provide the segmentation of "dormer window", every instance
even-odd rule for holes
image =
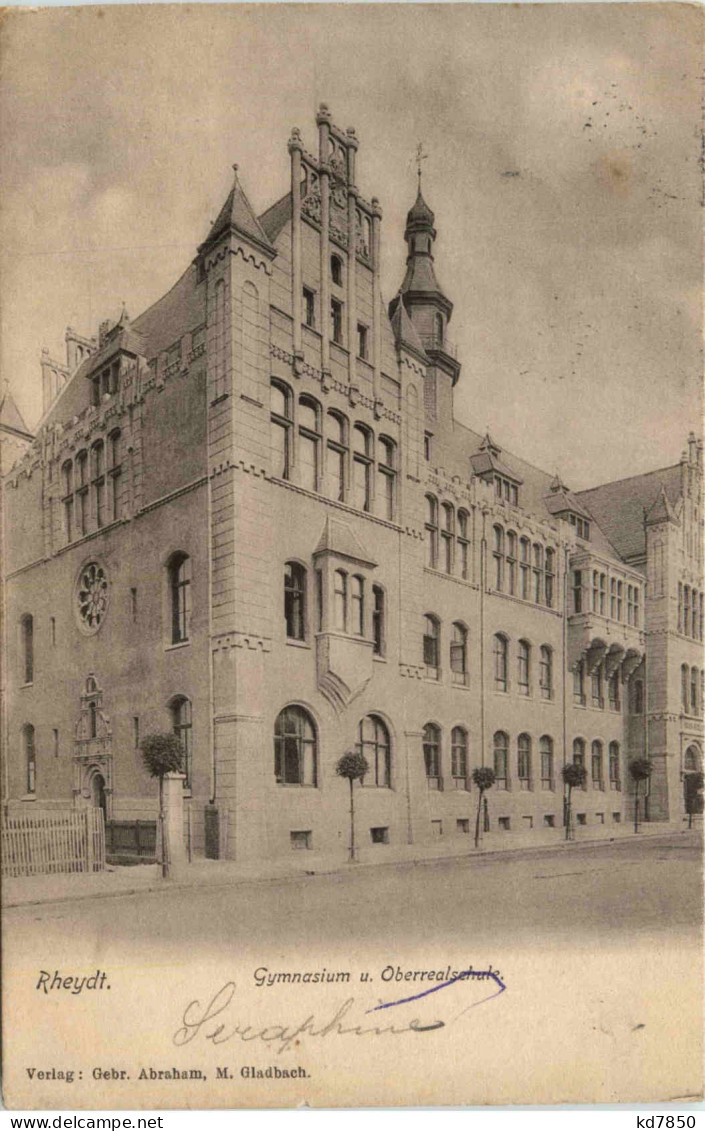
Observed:
[[[568,522],[576,528],[576,532],[578,537],[584,540],[590,540],[590,522],[573,513],[568,514]]]
[[[518,486],[503,476],[495,475],[495,489],[498,500],[508,502],[512,505],[518,506]]]

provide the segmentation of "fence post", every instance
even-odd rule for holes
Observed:
[[[85,810],[86,822],[86,870],[91,873],[94,871],[95,856],[94,849],[94,841],[95,811],[92,807]]]

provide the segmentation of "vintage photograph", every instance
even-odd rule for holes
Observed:
[[[702,328],[702,9],[693,4],[126,5],[6,11],[0,36],[2,668],[0,672],[4,1102],[10,1108],[80,1109],[685,1102],[702,1099],[703,553]]]

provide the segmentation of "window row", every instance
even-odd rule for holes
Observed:
[[[345,347],[345,333],[344,302],[333,296],[330,300],[329,323],[328,331],[330,339],[336,344]],[[314,290],[308,287],[302,287],[304,325],[311,329],[317,330],[319,326],[318,296]],[[358,322],[356,328],[356,340],[355,344],[357,357],[362,360],[369,361],[370,357],[370,329],[366,324]]]
[[[573,570],[573,613],[595,613],[637,628],[641,627],[641,589],[639,585],[627,584],[598,570]]]
[[[589,778],[593,789],[604,791],[607,787],[605,781],[604,746],[602,740],[593,740],[590,749],[591,758]],[[609,789],[613,791],[620,791],[622,787],[622,781],[620,755],[620,744],[616,741],[609,742],[607,768]],[[574,738],[573,747],[573,763],[588,769],[586,762],[586,742],[582,737]],[[587,776],[582,789],[587,789],[588,785]]]
[[[510,738],[507,732],[497,731],[493,738],[493,768],[495,776],[495,785],[498,790],[511,790],[515,779],[520,790],[534,790],[536,784],[532,737],[525,732],[518,736],[514,755],[511,754]],[[551,791],[555,790],[554,760],[554,744],[552,736],[544,735],[538,741],[538,760],[539,780],[541,789]]]
[[[95,442],[90,449],[77,453],[75,459],[65,461],[61,467],[65,542],[70,542],[119,518],[119,489],[122,470],[121,461],[121,434],[117,429],[107,437],[107,442],[101,439]]]
[[[425,530],[427,547],[426,564],[430,569],[440,569],[447,574],[456,575],[467,580],[470,576],[470,566],[469,555],[470,551],[469,512],[462,508],[456,510],[450,502],[442,502],[439,512],[438,499],[429,493],[425,497],[426,505]]]
[[[323,571],[318,568],[315,572],[316,590],[315,631],[334,631],[373,640],[373,654],[383,657],[386,647],[386,610],[384,589],[378,585],[369,586],[372,598],[368,597],[368,579],[359,574],[336,568],[332,574],[331,617],[325,615],[324,582]],[[284,616],[286,636],[289,640],[305,642],[310,639],[311,631],[309,612],[308,570],[298,561],[288,561],[284,568]]]
[[[492,585],[495,590],[553,608],[555,601],[556,562],[555,551],[538,543],[531,544],[529,537],[520,537],[512,530],[507,531],[499,524],[493,526],[493,564]]]
[[[587,663],[582,658],[576,665],[573,674],[573,695],[574,703],[579,706],[591,706],[598,709],[605,709],[606,702],[610,710],[620,713],[622,709],[621,686],[621,678],[619,668],[608,677],[605,676],[602,664],[598,665],[589,675],[589,699],[588,692]],[[636,702],[638,693],[635,689],[632,701],[632,707],[633,713],[641,713],[643,707]],[[605,686],[607,691],[607,699],[605,699]],[[643,685],[639,682],[639,688],[643,689]]]
[[[319,743],[316,725],[309,712],[297,705],[291,705],[284,708],[277,717],[274,730],[274,769],[276,783],[283,785],[317,786],[319,777]],[[370,770],[361,781],[362,786],[391,788],[391,741],[388,729],[383,719],[373,713],[362,718],[358,724],[355,750],[365,756]]]
[[[678,599],[677,630],[695,639],[703,641],[704,599],[703,594],[690,587],[678,582]]]
[[[423,623],[423,636],[422,659],[427,678],[440,680],[442,675],[441,654],[441,620],[433,614],[426,614]],[[468,649],[468,630],[462,622],[452,623],[449,647],[449,667],[452,683],[466,687],[469,682]]]
[[[395,441],[386,436],[378,436],[365,424],[356,421],[352,426],[346,416],[333,408],[324,413],[319,402],[307,394],[300,395],[297,401],[289,385],[274,379],[271,385],[271,410],[273,461],[272,470],[274,475],[285,480],[295,479],[298,484],[312,491],[368,512],[373,512],[392,521],[396,510],[397,468],[397,453]]]
[[[535,675],[532,644],[525,640],[518,640],[515,658],[516,689],[519,695],[528,696],[533,695]],[[494,638],[494,679],[495,689],[502,692],[509,692],[511,684],[510,663],[510,640],[504,633],[497,633]],[[553,652],[549,645],[541,645],[538,651],[538,689],[540,697],[549,700],[554,697]]]
[[[701,715],[704,709],[705,699],[705,672],[684,663],[681,667],[681,695],[682,709],[684,714],[697,717]]]

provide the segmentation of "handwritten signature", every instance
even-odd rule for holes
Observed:
[[[494,982],[498,988],[479,1000],[468,1003],[448,1021],[438,1019],[426,1024],[416,1016],[406,1023],[372,1024],[355,1020],[356,999],[350,996],[337,1008],[330,1019],[322,1022],[311,1014],[298,1024],[269,1024],[262,1027],[256,1024],[232,1023],[226,1016],[236,992],[236,984],[232,981],[227,982],[204,1007],[199,1000],[192,1000],[184,1010],[181,1024],[172,1037],[173,1044],[178,1047],[188,1044],[199,1036],[217,1046],[238,1038],[243,1042],[261,1041],[281,1053],[286,1052],[303,1036],[325,1038],[334,1035],[377,1036],[396,1036],[406,1033],[424,1033],[446,1028],[469,1010],[498,996],[506,990],[506,986],[498,975],[490,971],[466,971],[447,981],[415,995],[392,1002],[383,1002],[365,1011],[366,1014],[406,1005],[442,991],[460,982],[471,982],[481,975]]]

